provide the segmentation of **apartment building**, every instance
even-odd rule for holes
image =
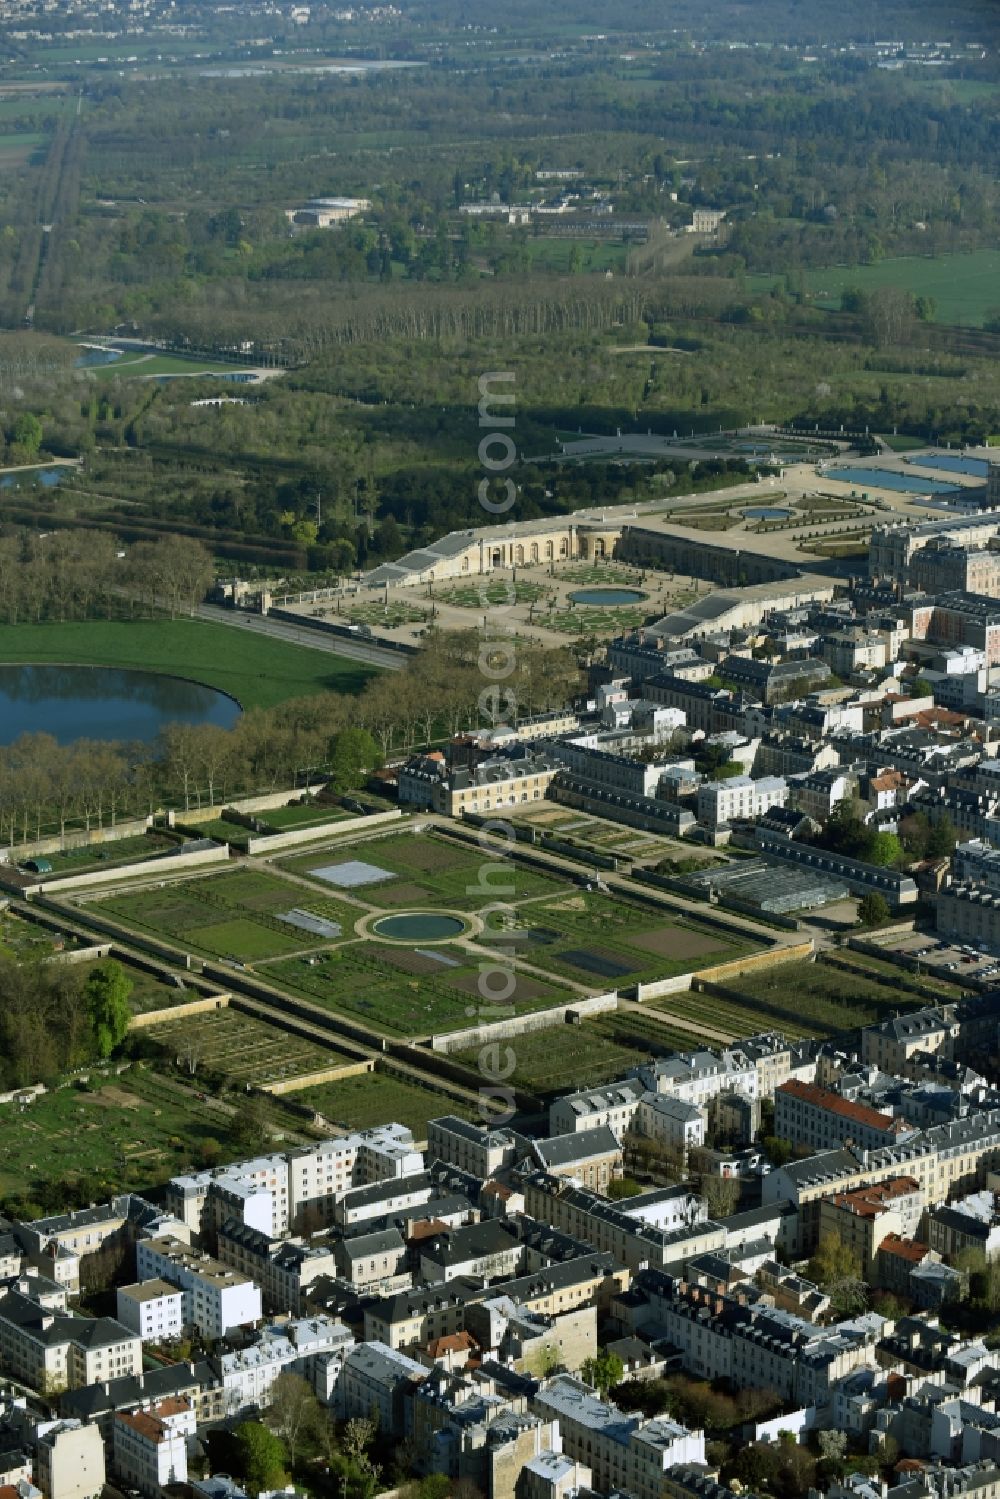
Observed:
[[[982,942],[995,951],[1000,941],[1000,894],[982,887],[964,884],[954,884],[943,889],[938,893],[936,904],[936,930],[943,936],[959,942]]]
[[[738,1092],[751,1099],[757,1098],[759,1082],[758,1058],[741,1046],[716,1052],[707,1048],[661,1058],[636,1069],[636,1075],[650,1092],[670,1096],[700,1107],[705,1107],[722,1092]]]
[[[260,1286],[264,1308],[296,1314],[302,1311],[304,1297],[313,1281],[322,1276],[336,1276],[337,1268],[332,1245],[324,1242],[306,1242],[300,1239],[277,1239],[250,1228],[237,1219],[228,1219],[218,1233],[218,1260]]]
[[[183,1317],[185,1323],[195,1327],[208,1338],[221,1338],[231,1330],[258,1322],[262,1316],[261,1290],[248,1278],[221,1262],[171,1236],[158,1239],[140,1241],[136,1246],[137,1269],[141,1280],[163,1280],[179,1288],[183,1294]]]
[[[160,1342],[180,1337],[184,1324],[183,1292],[178,1287],[164,1280],[155,1279],[118,1288],[116,1314],[121,1323],[139,1336],[143,1342]]]
[[[25,1384],[44,1393],[80,1387],[140,1372],[142,1365],[141,1338],[111,1318],[85,1318],[72,1313],[47,1309],[19,1291],[10,1291],[0,1299],[0,1362],[8,1373]]]
[[[283,1373],[293,1372],[309,1380],[320,1399],[328,1404],[335,1396],[344,1359],[355,1345],[354,1336],[345,1325],[329,1317],[318,1316],[292,1320],[264,1328],[254,1343],[219,1355],[214,1363],[221,1389],[223,1414],[233,1415],[251,1407],[264,1407],[268,1402],[273,1384]]]
[[[417,1173],[423,1168],[423,1156],[415,1149],[411,1131],[399,1123],[389,1124],[297,1148],[286,1153],[255,1158],[215,1170],[176,1177],[167,1184],[167,1207],[194,1235],[208,1234],[214,1238],[227,1219],[233,1218],[276,1239],[292,1229],[320,1226],[332,1220],[336,1198],[351,1187]]]
[[[510,1131],[477,1127],[456,1116],[444,1116],[427,1121],[427,1157],[429,1161],[438,1160],[453,1165],[483,1181],[487,1180],[497,1171],[513,1163],[518,1152],[514,1136]]]
[[[434,1340],[464,1330],[467,1307],[491,1299],[497,1294],[497,1289],[459,1280],[445,1286],[416,1288],[383,1299],[364,1309],[364,1337],[394,1348],[424,1347]],[[608,1253],[592,1250],[557,1263],[548,1263],[503,1285],[502,1294],[532,1314],[553,1318],[591,1306],[605,1308],[613,1295],[629,1286],[629,1273]]]
[[[960,1032],[959,1021],[935,1006],[894,1016],[879,1025],[865,1028],[862,1033],[861,1057],[864,1062],[876,1065],[881,1071],[896,1076],[902,1075],[911,1057],[918,1052],[939,1054],[951,1058]]]
[[[800,1147],[818,1151],[833,1149],[848,1143],[862,1150],[874,1150],[886,1145],[902,1142],[916,1133],[915,1128],[905,1121],[844,1098],[828,1089],[790,1079],[775,1091],[774,1133]]]
[[[525,1213],[610,1254],[633,1272],[647,1265],[666,1266],[685,1256],[707,1252],[725,1245],[725,1231],[720,1225],[707,1221],[704,1203],[686,1193],[671,1193],[668,1202],[651,1210],[652,1222],[643,1217],[643,1196],[617,1205],[586,1189],[577,1187],[541,1171],[524,1178]]]
[[[549,1108],[549,1126],[552,1136],[609,1127],[619,1140],[629,1131],[646,1085],[637,1079],[627,1079],[622,1082],[595,1089],[588,1089],[559,1098]]]
[[[427,1368],[399,1350],[376,1341],[365,1341],[351,1349],[344,1360],[339,1389],[339,1408],[345,1418],[377,1416],[380,1431],[406,1435],[404,1405],[407,1396],[429,1375]]]
[[[132,1486],[151,1499],[158,1499],[166,1484],[187,1483],[187,1442],[196,1432],[196,1417],[191,1401],[171,1397],[148,1410],[116,1413],[112,1428],[113,1464],[120,1483],[127,1488]]]
[[[602,1195],[606,1195],[611,1182],[623,1175],[623,1151],[618,1139],[609,1126],[594,1129],[553,1136],[545,1140],[535,1141],[532,1148],[534,1157],[540,1167],[551,1175],[568,1178]]]
[[[822,1152],[771,1171],[762,1183],[764,1205],[792,1201],[798,1210],[794,1225],[787,1233],[787,1247],[791,1253],[806,1254],[814,1248],[818,1238],[821,1199],[865,1185],[873,1185],[894,1176],[909,1175],[918,1181],[928,1207],[946,1201],[956,1193],[975,1189],[982,1171],[1000,1161],[1000,1110],[987,1110],[960,1120],[930,1127],[901,1144],[865,1151],[835,1150]]]
[[[642,1277],[641,1286],[648,1299],[651,1319],[659,1333],[681,1352],[685,1370],[703,1379],[728,1379],[736,1389],[773,1388],[782,1398],[804,1405],[826,1406],[834,1385],[852,1369],[871,1361],[882,1320],[863,1318],[824,1328],[789,1312],[732,1296],[722,1295],[651,1270]]]
[[[591,1387],[571,1376],[561,1375],[544,1382],[530,1400],[532,1411],[545,1418],[557,1421],[564,1455],[591,1468],[595,1490],[602,1493],[626,1492],[638,1499],[662,1499],[665,1472],[676,1464],[705,1463],[704,1432],[690,1430],[665,1418],[645,1422],[640,1416],[627,1414],[611,1403],[602,1401]]]
[[[924,1196],[919,1184],[914,1177],[900,1176],[849,1192],[838,1193],[820,1204],[819,1237],[833,1233],[856,1255],[864,1273],[869,1274],[873,1269],[878,1249],[884,1239],[893,1234],[904,1239],[912,1239],[916,1234],[924,1211]]]
[[[34,1477],[45,1499],[99,1499],[103,1493],[106,1477],[105,1449],[99,1428],[73,1419],[42,1423],[36,1430]],[[14,1490],[20,1497],[21,1489],[18,1484]]]

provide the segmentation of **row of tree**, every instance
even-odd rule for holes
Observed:
[[[0,619],[9,624],[54,620],[80,620],[103,616],[109,618],[137,610],[167,610],[172,616],[192,609],[203,599],[215,573],[210,552],[200,543],[182,536],[165,536],[153,542],[139,542],[126,551],[114,535],[89,529],[54,531],[42,534],[24,527],[0,536]]]
[[[502,675],[507,663],[505,647],[484,645],[476,631],[432,636],[425,650],[403,670],[375,676],[357,698],[330,692],[288,701],[273,708],[248,710],[229,731],[214,725],[177,724],[167,728],[154,746],[83,740],[61,746],[50,734],[29,734],[0,750],[0,840],[16,845],[38,837],[49,827],[64,833],[71,823],[91,828],[110,826],[127,816],[145,816],[164,802],[185,809],[223,804],[240,795],[286,785],[308,786],[329,775],[340,792],[361,786],[369,772],[390,754],[471,728],[566,706],[582,688],[581,668],[572,652],[519,645],[512,674],[495,698],[484,675],[484,664]]]

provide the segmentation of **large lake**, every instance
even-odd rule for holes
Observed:
[[[10,744],[26,733],[46,732],[65,745],[79,739],[152,741],[167,724],[180,722],[231,727],[241,713],[237,701],[211,688],[174,677],[133,670],[78,666],[0,664],[0,744]]]

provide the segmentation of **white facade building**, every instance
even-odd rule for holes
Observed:
[[[183,1291],[164,1280],[157,1279],[120,1288],[117,1292],[117,1318],[123,1325],[139,1335],[143,1342],[157,1342],[178,1338],[181,1334],[184,1323]]]
[[[138,1241],[136,1248],[137,1268],[141,1279],[163,1279],[183,1291],[183,1320],[211,1338],[221,1338],[232,1329],[258,1322],[262,1315],[261,1292],[254,1282],[232,1269],[170,1236],[159,1239]]]
[[[717,828],[736,820],[752,820],[761,816],[773,806],[784,807],[788,799],[789,789],[784,777],[765,776],[754,779],[749,776],[735,776],[727,780],[706,782],[698,788],[697,819],[704,827]]]

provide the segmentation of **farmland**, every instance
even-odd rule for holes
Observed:
[[[602,1086],[624,1076],[632,1068],[676,1050],[689,1050],[703,1043],[695,1031],[670,1026],[655,1014],[645,1015],[629,1011],[619,1011],[572,1025],[563,1024],[518,1036],[512,1043],[517,1065],[512,1080],[518,1086],[548,1100],[581,1088]],[[456,1054],[455,1059],[474,1069],[478,1066],[479,1051],[475,1048]]]
[[[547,875],[511,862],[485,857],[482,850],[454,843],[446,838],[431,835],[418,838],[411,833],[399,833],[364,844],[364,859],[393,877],[364,886],[355,892],[360,899],[380,908],[414,907],[474,910],[494,900],[513,902],[535,896],[553,894],[562,884]],[[279,861],[280,867],[329,887],[315,872],[332,861],[313,852]]]
[[[165,1057],[172,1058],[191,1081],[210,1079],[238,1085],[258,1087],[350,1062],[355,1059],[330,1047],[313,1044],[256,1018],[230,1008],[221,1008],[203,1013],[180,1017],[143,1031],[143,1040],[161,1049]]]
[[[30,1199],[34,1182],[43,1180],[94,1181],[94,1197],[161,1182],[197,1162],[206,1137],[217,1140],[226,1159],[236,1159],[241,1151],[231,1136],[231,1111],[199,1102],[192,1093],[145,1069],[133,1067],[123,1076],[86,1089],[70,1085],[40,1097],[23,1110],[14,1105],[0,1105],[0,1122],[4,1145],[0,1175],[0,1194],[22,1193]]]
[[[928,1003],[900,971],[884,978],[875,968],[866,973],[867,959],[850,966],[831,961],[789,963],[730,981],[721,992],[675,994],[653,1002],[663,1013],[691,1023],[708,1025],[731,1033],[734,1038],[744,1037],[763,1029],[776,1028],[792,1038],[809,1036],[819,1037],[882,1021],[908,1004],[915,1007]]]
[[[428,1119],[448,1113],[470,1118],[471,1111],[430,1089],[382,1072],[356,1076],[296,1093],[296,1101],[313,1107],[332,1125],[352,1130],[371,1128],[390,1120],[408,1125],[416,1139],[425,1139]]]

